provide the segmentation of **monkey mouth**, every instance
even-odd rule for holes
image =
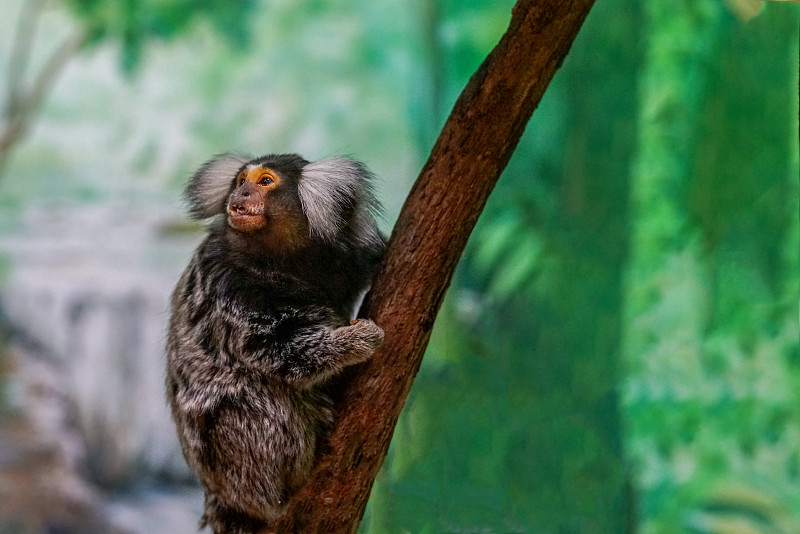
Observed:
[[[266,225],[266,220],[261,210],[253,209],[255,206],[229,206],[227,210],[228,216],[228,225],[235,230],[243,232],[250,232],[264,228]]]

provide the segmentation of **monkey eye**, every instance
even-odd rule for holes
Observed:
[[[246,176],[244,172],[243,172],[238,175],[236,180],[237,186],[237,187],[242,185],[244,183]]]
[[[268,175],[263,175],[259,181],[258,184],[262,186],[266,186],[270,185],[274,183],[273,179]]]

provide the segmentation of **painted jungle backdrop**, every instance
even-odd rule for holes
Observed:
[[[747,0],[597,1],[478,222],[436,323],[432,340],[361,524],[362,533],[609,534],[800,534],[800,435],[798,69],[798,3]],[[203,495],[180,455],[163,393],[164,342],[169,293],[203,231],[189,222],[179,195],[186,180],[205,159],[223,151],[300,153],[312,160],[343,153],[364,161],[378,176],[387,234],[460,89],[503,33],[510,17],[511,0],[342,0],[295,2],[283,0],[0,0],[0,533],[196,533]]]

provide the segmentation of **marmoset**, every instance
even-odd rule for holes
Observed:
[[[382,329],[369,319],[350,320],[355,306],[369,286],[386,246],[375,219],[379,207],[372,190],[372,175],[361,163],[340,157],[310,162],[295,154],[263,156],[252,160],[234,155],[221,155],[204,164],[193,176],[185,191],[191,215],[197,219],[216,218],[175,288],[167,344],[167,394],[185,458],[205,486],[205,507],[201,525],[209,525],[215,534],[249,534],[270,525],[283,512],[288,498],[306,482],[335,420],[330,381],[346,367],[367,360],[384,338]]]

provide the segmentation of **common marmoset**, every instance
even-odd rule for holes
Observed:
[[[360,297],[368,287],[386,246],[374,219],[378,205],[371,188],[371,175],[362,164],[342,157],[312,162],[293,155],[268,155],[253,160],[226,154],[205,163],[194,175],[185,192],[191,215],[199,220],[218,216],[178,283],[172,298],[172,311],[167,344],[167,394],[185,458],[204,484],[206,495],[202,524],[209,525],[215,534],[249,534],[270,524],[281,514],[289,497],[306,482],[334,420],[333,404],[328,387],[331,378],[347,366],[367,360],[383,339],[383,331],[370,319],[349,320]]]

